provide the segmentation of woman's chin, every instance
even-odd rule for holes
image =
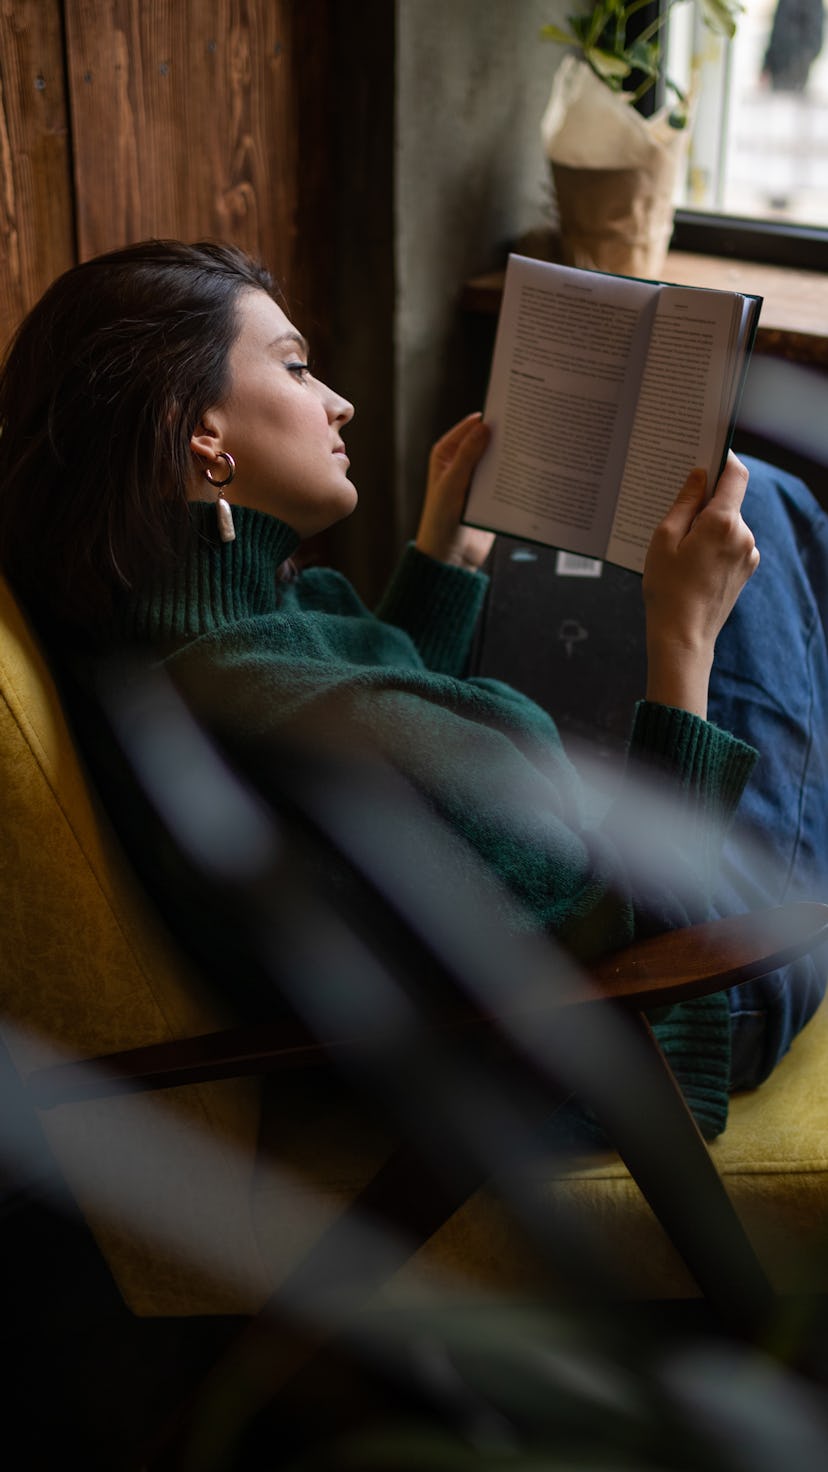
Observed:
[[[351,515],[358,505],[358,493],[355,486],[349,481],[345,481],[343,493],[341,500],[341,507],[335,519],[337,521],[342,520]]]
[[[303,540],[308,537],[320,534],[348,518],[356,509],[358,502],[358,494],[356,488],[349,482],[344,482],[341,490],[329,503],[314,525],[301,533]]]

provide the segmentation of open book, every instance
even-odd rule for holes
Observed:
[[[509,259],[485,409],[493,437],[471,484],[463,519],[470,524],[641,571],[651,534],[674,500],[691,468],[705,466],[711,492],[727,455],[762,298],[739,293],[668,285],[562,266],[512,255]]]

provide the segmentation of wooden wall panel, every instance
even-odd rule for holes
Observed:
[[[68,73],[74,149],[78,241],[80,258],[150,235],[231,240],[260,257],[304,301],[315,319],[324,313],[324,240],[299,239],[304,220],[313,231],[316,206],[307,199],[324,177],[328,140],[303,121],[320,85],[324,91],[326,0],[66,0]]]
[[[60,0],[0,0],[0,351],[4,346],[13,328],[54,277],[74,262],[75,255]]]

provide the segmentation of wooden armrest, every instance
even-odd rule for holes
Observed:
[[[828,904],[798,902],[782,907],[709,922],[639,941],[597,962],[586,975],[586,985],[555,996],[555,1007],[615,1000],[634,1010],[647,1010],[704,995],[763,975],[811,951],[828,938]],[[34,1106],[44,1108],[129,1091],[157,1089],[325,1064],[333,1052],[360,1043],[358,1037],[319,1041],[298,1020],[282,1019],[123,1051],[81,1061],[58,1064],[32,1072],[25,1085]],[[496,1018],[455,1014],[435,1027],[453,1029],[498,1023]]]
[[[761,977],[809,953],[828,940],[828,904],[804,901],[671,931],[635,943],[591,966],[589,975],[597,990],[592,1000],[611,998],[642,1010],[701,996]]]
[[[31,1101],[38,1108],[52,1108],[58,1104],[105,1097],[116,1093],[160,1089],[327,1063],[333,1045],[325,1046],[295,1021],[283,1019],[273,1023],[261,1023],[134,1048],[92,1058],[53,1065],[32,1072],[24,1084]]]

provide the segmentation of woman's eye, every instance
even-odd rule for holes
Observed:
[[[286,366],[289,372],[302,379],[310,375],[311,370],[309,364],[298,362],[288,362]]]

